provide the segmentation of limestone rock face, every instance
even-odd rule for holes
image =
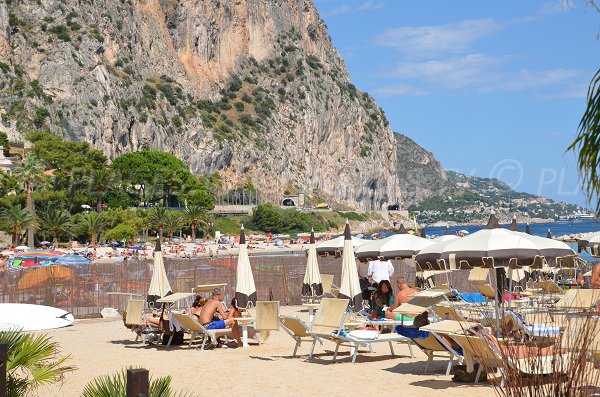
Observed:
[[[437,196],[443,196],[451,184],[447,175],[440,162],[435,158],[433,154],[420,146],[411,139],[404,135],[397,133],[393,135],[396,137],[397,151],[397,168],[398,176],[402,193],[402,205],[405,209],[414,204],[418,204],[427,198]]]
[[[36,128],[48,128],[54,133],[73,140],[86,140],[112,158],[125,152],[148,148],[171,152],[184,160],[195,174],[221,173],[230,187],[251,179],[256,188],[275,197],[286,191],[296,191],[335,202],[343,206],[364,209],[380,209],[401,199],[396,173],[396,143],[385,116],[370,96],[357,90],[350,81],[345,65],[331,42],[324,23],[310,0],[24,0],[0,3],[0,61],[6,66],[0,69],[0,109],[4,128],[14,135]]]

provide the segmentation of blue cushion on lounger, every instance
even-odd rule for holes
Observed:
[[[422,331],[417,328],[410,328],[401,326],[397,326],[395,329],[398,334],[412,339],[424,339],[428,337],[429,337],[430,333],[427,331]]]

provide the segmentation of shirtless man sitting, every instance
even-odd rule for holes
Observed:
[[[395,313],[392,311],[402,304],[408,302],[412,299],[412,295],[418,291],[408,285],[404,277],[396,277],[396,283],[399,290],[396,295],[393,305],[386,310],[385,317],[393,320],[400,321],[403,319],[403,315],[400,313]],[[404,316],[409,318],[411,316]]]
[[[199,317],[199,321],[207,330],[232,328],[233,337],[236,339],[238,346],[242,346],[239,327],[233,317],[241,317],[240,313],[235,309],[226,312],[223,302],[225,295],[223,289],[215,289],[212,293],[212,298],[207,301],[202,308]],[[215,319],[216,314],[220,315],[220,319]]]
[[[596,262],[598,263],[595,263],[592,269],[591,282],[591,287],[594,289],[600,289],[600,262]]]

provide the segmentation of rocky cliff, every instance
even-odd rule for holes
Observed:
[[[197,175],[219,171],[230,186],[243,185],[249,176],[258,189],[276,196],[286,191],[301,191],[355,208],[377,209],[398,201],[400,193],[396,176],[396,144],[384,114],[368,94],[360,92],[350,81],[345,65],[332,44],[325,26],[311,0],[11,0],[0,3],[0,109],[4,129],[14,139],[32,129],[46,129],[72,140],[84,140],[103,150],[111,159],[123,152],[149,148],[171,152],[183,159]]]
[[[402,193],[402,207],[407,208],[412,205],[417,204],[430,197],[443,195],[450,185],[447,175],[439,161],[435,159],[434,155],[426,150],[411,139],[404,135],[395,132],[397,151],[397,173],[400,186]]]

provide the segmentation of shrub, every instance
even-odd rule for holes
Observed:
[[[237,111],[240,112],[244,111],[244,104],[241,102],[235,102],[234,105]]]
[[[65,42],[70,42],[71,40],[70,36],[67,29],[64,25],[58,25],[51,28],[50,27],[50,31],[54,34],[60,39]]]
[[[241,98],[241,100],[249,104],[251,104],[253,100],[252,101],[252,97],[246,93],[244,93]]]

